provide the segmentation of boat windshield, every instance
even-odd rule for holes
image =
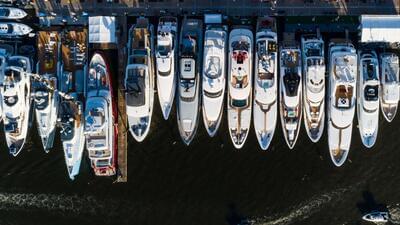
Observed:
[[[110,163],[108,159],[104,159],[100,160],[97,160],[96,163],[96,167],[106,167],[110,166]]]
[[[242,108],[246,107],[247,105],[247,99],[238,100],[236,99],[232,99],[231,104],[233,107]]]
[[[369,64],[364,64],[363,67],[363,73],[367,75],[366,80],[375,80],[379,79],[377,77],[377,73],[375,71],[375,64],[371,62],[367,63]]]
[[[364,96],[367,101],[377,101],[379,96],[378,95],[378,85],[366,85],[364,91]]]
[[[189,35],[187,35],[182,41],[181,47],[182,51],[182,56],[189,56],[194,57],[196,53],[196,37]]]
[[[305,47],[306,51],[305,52],[306,57],[321,56],[322,56],[323,44],[324,43],[317,42],[313,42],[311,43],[307,43]]]
[[[10,12],[10,10],[9,9],[1,8],[0,9],[0,16],[5,17],[9,16]]]
[[[169,56],[169,55],[171,51],[171,46],[169,45],[159,45],[158,44],[157,51],[159,54],[160,55],[165,57]]]
[[[298,90],[300,81],[300,77],[296,72],[288,70],[289,71],[285,71],[284,79],[285,91],[286,95],[290,97],[293,97],[297,95]]]

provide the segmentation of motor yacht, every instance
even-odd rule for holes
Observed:
[[[325,76],[326,66],[325,68],[324,42],[319,35],[304,35],[301,39],[303,67],[303,103],[304,123],[308,136],[313,143],[318,142],[322,135],[324,130],[325,108]]]
[[[84,97],[85,91],[84,87],[87,75],[87,29],[81,30],[70,30],[63,36],[61,48],[62,57],[59,76],[59,91],[67,95],[61,98],[57,123],[60,128],[60,136],[64,152],[64,156],[69,177],[73,180],[79,173],[85,141],[84,130]]]
[[[4,77],[4,73],[7,62],[8,57],[12,55],[14,51],[14,49],[11,45],[5,44],[0,44],[0,87],[4,86],[3,85]],[[0,104],[0,122],[2,119],[2,114],[3,116],[2,109],[2,104]],[[0,100],[1,98],[1,90],[0,92]]]
[[[286,142],[289,148],[293,149],[297,140],[300,129],[300,127],[302,116],[302,69],[300,48],[296,44],[286,45],[284,44],[280,50],[280,113],[282,128]]]
[[[33,83],[34,109],[38,132],[42,142],[43,148],[47,153],[53,146],[54,138],[55,136],[59,102],[59,96],[56,92],[47,88],[46,84],[50,85],[53,89],[57,89],[58,86],[57,81],[60,65],[59,58],[61,42],[60,43],[59,33],[55,31],[47,32],[49,31],[40,31],[37,36],[38,50],[38,62],[36,68],[37,73],[40,75],[43,81],[34,81]]]
[[[27,15],[27,13],[23,10],[18,8],[10,7],[6,7],[0,6],[0,19],[5,19],[16,20],[25,18]]]
[[[215,136],[221,122],[223,111],[224,98],[225,94],[226,76],[226,63],[225,65],[227,46],[227,40],[228,36],[227,31],[228,27],[218,24],[206,25],[206,27],[204,42],[202,87],[202,105],[203,121],[208,134],[211,137]]]
[[[102,53],[96,52],[93,55],[89,64],[89,73],[86,80],[86,90],[85,121],[84,130],[86,141],[86,146],[91,164],[96,176],[110,176],[115,175],[116,171],[117,138],[117,123],[116,106],[113,98],[112,85],[112,78],[108,64]]]
[[[363,220],[374,223],[378,224],[382,224],[388,222],[390,218],[390,216],[388,212],[372,211],[372,212],[365,214],[362,218]]]
[[[371,148],[375,143],[377,136],[378,132],[379,118],[379,87],[380,83],[379,78],[379,64],[377,55],[375,51],[361,51],[358,55],[358,72],[357,103],[357,108],[358,126],[362,142],[367,148]]]
[[[153,58],[152,25],[148,23],[148,20],[144,18],[139,18],[136,25],[133,25],[129,33],[130,36],[128,46],[128,61],[126,69],[124,82],[126,91],[125,95],[126,105],[126,109],[128,117],[129,129],[135,140],[139,142],[143,141],[149,132],[153,108],[154,96],[154,71]]]
[[[0,22],[0,37],[8,37],[10,38],[19,36],[23,36],[29,34],[33,29],[27,25],[21,23],[9,22]]]
[[[167,120],[169,116],[173,104],[176,88],[176,78],[177,64],[176,62],[178,50],[178,19],[175,17],[166,16],[164,17],[160,17],[158,26],[157,35],[157,44],[155,52],[157,71],[157,89],[159,101],[163,115],[164,119]]]
[[[380,95],[380,104],[382,112],[385,118],[390,123],[394,118],[396,114],[398,106],[399,96],[399,59],[397,55],[393,53],[384,53],[380,55],[380,83],[381,81],[380,88],[381,88]]]
[[[23,147],[27,137],[29,122],[29,115],[31,104],[31,79],[29,75],[32,70],[30,59],[24,56],[10,56],[7,61],[7,66],[5,67],[3,85],[1,89],[1,101],[3,112],[4,131],[7,145],[9,149],[10,154],[17,156]]]
[[[234,147],[238,149],[242,148],[247,138],[250,129],[252,104],[252,89],[253,63],[252,59],[253,55],[253,44],[254,40],[252,31],[246,27],[236,27],[231,31],[229,36],[228,77],[228,101],[227,99],[228,123],[229,131]]]
[[[201,20],[185,18],[183,21],[180,36],[179,61],[177,103],[177,118],[180,135],[184,143],[188,146],[197,132],[199,113],[200,97],[199,93],[200,89],[200,77],[202,61],[203,28],[203,24]]]
[[[260,146],[262,150],[266,150],[269,146],[272,140],[275,130],[278,112],[277,110],[278,96],[278,52],[276,26],[276,22],[274,18],[268,17],[264,17],[258,19],[256,38],[255,61],[254,101],[253,102],[253,122],[257,138]]]
[[[334,164],[339,167],[345,162],[350,148],[352,133],[353,120],[355,111],[356,99],[357,60],[356,50],[352,44],[345,40],[334,40],[329,45],[329,73],[328,98],[327,110],[328,130],[328,139],[330,156]]]

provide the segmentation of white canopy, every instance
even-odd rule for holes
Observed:
[[[362,15],[361,18],[360,28],[361,36],[361,42],[389,42],[393,43],[396,42],[400,42],[400,15]]]
[[[107,16],[96,16],[94,17],[89,17],[89,43],[116,43],[116,35],[115,37],[116,26],[115,17]]]

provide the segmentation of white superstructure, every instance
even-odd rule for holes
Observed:
[[[27,16],[27,13],[23,10],[18,8],[10,7],[4,7],[0,6],[0,19],[9,19],[13,20],[22,19]]]
[[[399,59],[397,55],[393,53],[384,53],[380,55],[380,81],[381,85],[380,96],[380,104],[382,112],[385,118],[390,123],[394,118],[396,114],[398,106],[399,96]]]
[[[33,29],[25,24],[12,22],[0,22],[0,38],[1,36],[6,37],[12,37],[23,36],[29,34]]]

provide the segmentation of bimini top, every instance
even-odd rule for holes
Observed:
[[[400,42],[400,15],[362,15],[360,25],[361,38],[361,42]]]
[[[89,17],[89,43],[115,43],[117,42],[115,32],[116,30],[116,26],[115,17],[105,16],[97,16],[93,17]]]

